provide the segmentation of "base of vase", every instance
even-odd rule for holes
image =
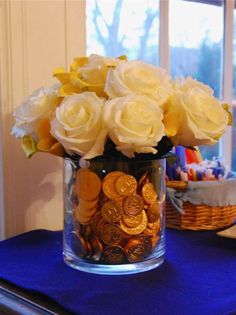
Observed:
[[[125,264],[113,265],[98,264],[90,263],[72,256],[67,254],[63,253],[65,263],[71,267],[78,270],[86,272],[95,274],[110,275],[121,275],[139,273],[154,269],[161,265],[164,261],[164,254],[158,257],[153,257],[145,261],[140,262],[136,263]]]

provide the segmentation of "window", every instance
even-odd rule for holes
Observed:
[[[214,5],[206,3],[202,3],[179,0],[171,0],[169,13],[170,29],[169,33],[170,39],[170,70],[172,77],[181,76],[187,77],[189,75],[198,80],[210,86],[214,91],[216,97],[222,97],[222,81],[223,33],[223,19],[224,11],[222,6],[224,1],[219,1],[219,5]],[[219,156],[219,144],[212,146],[200,146],[201,154],[206,158],[210,159],[214,156]],[[183,16],[185,17],[183,23]]]
[[[235,154],[232,154],[232,164],[235,171],[236,169],[236,106],[235,108],[236,104],[236,9],[234,9],[234,17],[233,36],[233,89],[234,99],[233,106],[234,104],[233,111],[233,117],[234,117],[233,121],[234,121],[232,129],[232,152],[235,152]]]
[[[89,55],[94,52],[109,56],[126,54],[129,59],[139,59],[162,66],[168,67],[172,77],[189,75],[211,86],[215,92],[215,96],[234,104],[232,97],[233,84],[231,75],[234,71],[234,94],[236,97],[236,44],[234,40],[234,70],[228,59],[233,58],[230,49],[233,37],[233,15],[235,22],[234,32],[236,35],[236,13],[233,0],[139,0],[87,0],[87,51]],[[236,155],[231,154],[236,146],[236,131],[234,127],[229,129],[223,140],[215,146],[201,146],[202,157],[209,158],[216,156],[222,156],[228,166],[232,162],[232,168],[236,171]]]
[[[130,59],[137,59],[156,64],[158,63],[158,47],[159,27],[159,2],[155,0],[147,1],[121,0],[87,0],[87,32],[88,36],[87,41],[87,50],[88,54],[95,53],[101,54],[107,56],[116,56],[124,54]]]

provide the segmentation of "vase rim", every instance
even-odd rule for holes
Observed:
[[[109,159],[115,162],[140,162],[149,161],[160,160],[164,160],[169,157],[173,155],[172,153],[168,153],[164,155],[161,156],[157,154],[138,154],[134,156],[136,157],[130,158],[120,154],[118,155],[106,155],[98,156],[94,158],[87,160],[89,162],[101,162],[109,160]],[[83,157],[76,155],[67,155],[63,157],[65,160],[68,159],[74,161],[78,161]]]

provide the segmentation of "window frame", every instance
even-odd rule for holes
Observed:
[[[224,0],[223,6],[224,14],[224,28],[223,55],[223,69],[222,92],[222,100],[227,103],[231,106],[236,108],[236,100],[233,99],[233,40],[234,18],[234,9],[235,5],[234,1],[228,0]],[[160,25],[159,44],[159,62],[160,66],[164,68],[169,72],[170,70],[170,57],[169,34],[169,5],[171,0],[160,0],[160,12],[159,21]],[[232,131],[233,131],[231,127],[227,127],[226,133],[222,138],[220,142],[219,151],[219,155],[222,157],[223,163],[231,168],[232,164]],[[208,2],[207,1],[195,1],[201,3]]]
[[[222,97],[225,102],[229,103],[232,107],[236,105],[233,100],[233,40],[234,18],[234,5],[235,7],[234,1],[226,0],[224,2],[224,38],[223,61],[223,83],[222,81],[223,89],[223,93]],[[228,165],[231,169],[232,163],[232,135],[233,129],[230,127],[228,127],[226,133],[222,139],[220,143],[220,154],[224,161],[225,165]]]

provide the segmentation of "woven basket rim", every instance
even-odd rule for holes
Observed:
[[[183,203],[183,214],[180,214],[174,207],[167,197],[166,202],[166,226],[172,228],[184,230],[214,230],[224,228],[234,224],[236,217],[236,205],[218,206],[209,206],[204,204],[198,205],[193,204],[188,201]],[[178,191],[185,191],[188,186],[188,182],[184,181],[166,181],[166,187],[173,188]]]

